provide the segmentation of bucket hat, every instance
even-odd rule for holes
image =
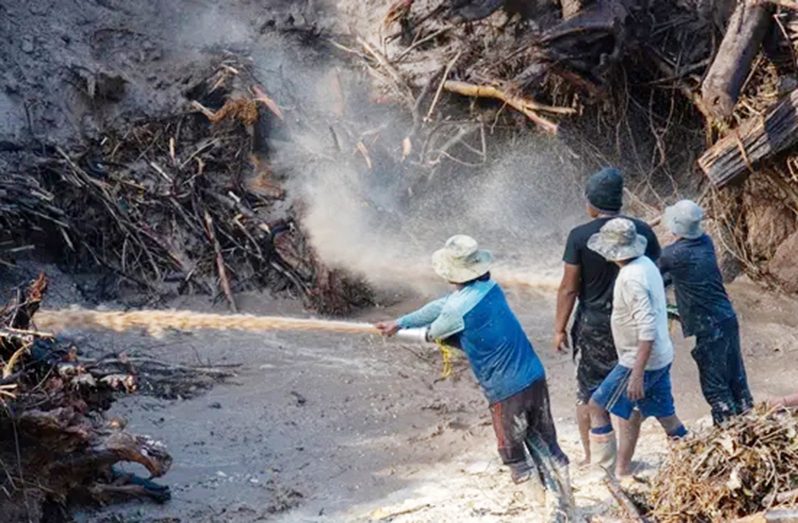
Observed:
[[[682,200],[666,208],[664,216],[665,225],[674,235],[688,239],[693,239],[698,238],[704,234],[704,230],[701,224],[704,216],[704,213],[700,206],[690,200]]]
[[[432,256],[432,263],[434,271],[442,278],[452,283],[464,283],[480,277],[489,271],[493,261],[493,257],[490,251],[480,249],[476,240],[466,235],[455,235],[448,239],[443,248],[434,252]]]
[[[609,261],[620,261],[640,257],[646,252],[647,240],[644,236],[638,234],[634,222],[625,218],[615,218],[603,225],[599,233],[593,234],[588,241],[588,248],[600,254]]]

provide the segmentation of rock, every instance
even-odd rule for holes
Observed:
[[[29,37],[26,37],[22,39],[21,47],[22,51],[29,54],[33,52],[35,47],[34,44],[33,39]]]
[[[217,402],[214,402],[209,405],[209,408],[217,409],[221,409],[222,407],[221,403]]]
[[[789,236],[785,241],[780,244],[775,253],[768,266],[768,270],[773,277],[780,283],[785,291],[792,293],[798,293],[798,265],[795,261],[798,257],[798,231]]]

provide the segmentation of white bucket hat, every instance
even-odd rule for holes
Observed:
[[[443,248],[434,252],[432,256],[432,263],[434,271],[442,278],[452,283],[464,283],[480,277],[489,271],[493,261],[493,257],[490,251],[479,249],[477,241],[468,235],[455,235],[448,239]]]
[[[646,252],[647,240],[644,236],[638,234],[634,222],[625,218],[616,218],[609,221],[601,227],[600,232],[592,235],[588,241],[588,248],[598,253],[609,261],[620,261],[640,257]]]
[[[671,233],[677,236],[688,239],[693,239],[701,237],[704,233],[701,223],[704,213],[700,206],[690,200],[682,200],[666,208],[664,215],[665,224]]]

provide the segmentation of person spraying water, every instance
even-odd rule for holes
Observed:
[[[508,467],[516,484],[532,481],[533,486],[542,487],[552,495],[557,505],[551,516],[554,521],[572,521],[573,503],[569,474],[569,460],[558,443],[555,425],[551,414],[549,397],[544,368],[514,313],[510,308],[501,287],[491,278],[492,254],[480,248],[473,238],[463,235],[452,236],[432,257],[433,270],[442,278],[455,287],[452,293],[398,319],[376,323],[376,328],[385,336],[393,336],[407,329],[424,328],[428,340],[453,345],[464,351],[488,401],[501,459]]]

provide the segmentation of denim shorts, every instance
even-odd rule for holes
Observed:
[[[631,369],[618,364],[609,374],[594,393],[591,399],[611,413],[625,419],[629,419],[634,409],[638,409],[643,417],[653,416],[658,418],[670,416],[675,414],[675,409],[670,376],[670,364],[660,369],[644,371],[644,398],[634,402],[628,398],[627,393],[628,382],[632,372]]]

